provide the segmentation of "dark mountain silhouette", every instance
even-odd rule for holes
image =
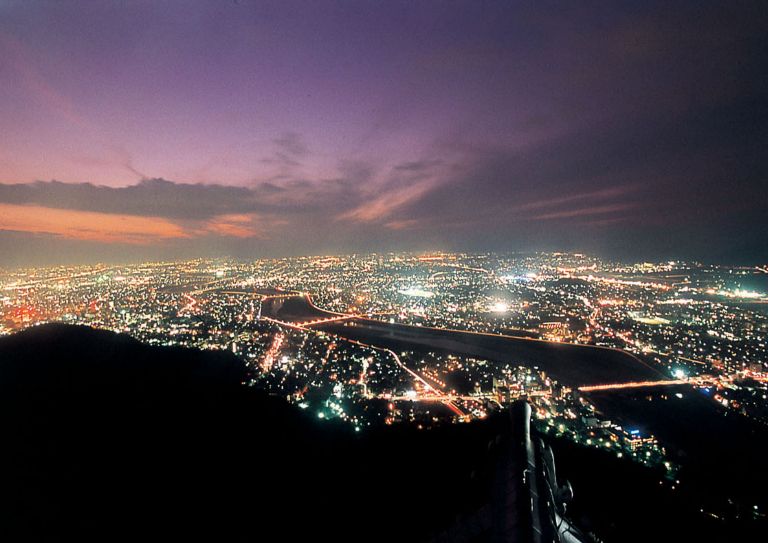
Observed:
[[[404,425],[354,434],[348,426],[321,420],[279,398],[242,385],[247,375],[243,362],[228,352],[146,346],[129,337],[83,327],[45,325],[0,338],[0,541],[118,541],[123,540],[292,541],[490,541],[487,529],[501,474],[515,462],[499,454],[499,435],[509,435],[509,417],[502,413],[482,421],[422,431]],[[572,481],[576,497],[567,510],[578,525],[611,541],[641,541],[677,538],[705,541],[750,539],[765,523],[726,524],[699,513],[696,496],[658,486],[659,474],[610,454],[551,439],[560,477]]]
[[[80,327],[48,324],[0,339],[0,424],[3,436],[0,461],[0,539],[7,540],[155,539],[159,537],[259,541],[333,538],[337,540],[424,539],[439,531],[483,498],[484,486],[473,467],[486,455],[490,429],[480,425],[425,432],[404,428],[355,436],[348,427],[317,419],[280,399],[242,385],[246,373],[243,363],[229,353],[146,346],[126,336]]]

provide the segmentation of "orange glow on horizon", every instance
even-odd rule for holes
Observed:
[[[22,205],[0,204],[0,230],[52,235],[74,240],[141,245],[150,244],[172,239],[186,239],[211,235],[242,238],[258,236],[258,232],[252,227],[252,217],[248,215],[223,215],[204,222],[198,226],[187,229],[165,218],[159,217],[127,215]]]

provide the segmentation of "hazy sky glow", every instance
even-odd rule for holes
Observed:
[[[249,257],[399,249],[583,250],[623,258],[695,257],[730,262],[768,262],[768,84],[768,13],[763,2],[586,2],[379,2],[55,2],[3,1],[0,11],[0,265],[221,255]]]

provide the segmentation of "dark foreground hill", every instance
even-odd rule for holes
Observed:
[[[484,494],[480,478],[471,477],[474,465],[487,454],[488,433],[479,426],[453,428],[427,433],[404,429],[360,438],[345,427],[319,421],[283,401],[242,385],[246,371],[241,361],[226,353],[146,346],[128,337],[81,327],[46,325],[0,339],[0,426],[3,438],[0,453],[0,540],[154,539],[158,537],[256,541],[319,539],[347,540],[422,539],[439,531]]]
[[[488,534],[477,530],[494,506],[504,459],[490,443],[506,432],[509,419],[501,414],[482,422],[424,431],[402,427],[353,434],[348,427],[317,419],[279,399],[243,385],[245,365],[229,353],[146,346],[128,337],[82,327],[44,325],[0,340],[0,541],[139,541],[160,539],[222,541],[489,541]],[[568,511],[573,521],[609,541],[748,541],[764,529],[764,524],[722,522],[698,512],[697,496],[658,485],[659,474],[606,453],[555,440],[555,455],[560,475],[572,481],[576,496]]]

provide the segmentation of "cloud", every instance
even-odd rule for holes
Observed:
[[[273,233],[284,235],[286,226],[288,231],[297,232],[307,220],[319,220],[324,215],[331,217],[340,209],[349,209],[359,204],[360,196],[357,186],[350,179],[338,178],[312,181],[302,179],[289,178],[256,184],[252,187],[179,183],[161,179],[144,179],[136,184],[124,187],[108,187],[87,183],[37,182],[25,184],[0,184],[0,205],[10,214],[0,217],[0,230],[26,232],[110,243],[149,243],[170,238],[202,238],[211,236],[260,240],[268,239]]]
[[[384,179],[369,183],[361,189],[359,195],[360,203],[351,209],[340,212],[337,216],[337,220],[346,221],[375,223],[384,221],[403,208],[416,201],[428,193],[444,179],[444,172],[441,168],[445,163],[440,160],[420,160],[396,164],[390,169],[389,174]],[[390,223],[399,225],[396,229],[403,229],[409,224],[416,224],[412,219]]]
[[[93,125],[79,112],[71,100],[53,87],[35,65],[28,50],[20,41],[10,34],[0,31],[0,53],[4,58],[5,62],[15,74],[26,90],[36,101],[48,111],[65,119],[80,129],[92,129]]]
[[[274,139],[273,142],[283,154],[293,157],[303,157],[309,155],[309,150],[302,136],[295,132],[286,132]]]
[[[263,230],[258,224],[258,218],[252,215],[246,214],[229,214],[215,217],[205,222],[195,233],[199,235],[214,234],[225,237],[246,238],[264,238]]]
[[[176,221],[191,220],[204,220],[223,215],[254,214],[265,215],[289,215],[328,212],[332,214],[357,206],[363,197],[361,184],[344,177],[315,180],[288,177],[283,179],[259,183],[251,187],[210,184],[177,183],[162,179],[144,179],[136,184],[123,187],[111,187],[86,183],[66,183],[55,181],[14,184],[0,184],[0,203],[44,206],[53,208],[129,215],[161,217]]]
[[[134,159],[128,151],[119,145],[111,145],[107,144],[102,155],[97,155],[90,153],[84,154],[72,157],[73,162],[90,167],[105,167],[118,166],[128,171],[134,175],[139,179],[144,180],[151,177],[136,167],[134,163]]]
[[[557,207],[568,205],[585,200],[600,200],[615,197],[619,197],[627,194],[638,188],[637,186],[615,186],[592,191],[579,193],[566,196],[559,196],[533,201],[518,205],[513,208],[516,211],[526,211]]]
[[[153,217],[140,217],[129,215],[54,209],[38,206],[29,206],[6,204],[0,204],[0,230],[38,234],[45,234],[63,238],[106,243],[141,244],[150,244],[173,239],[188,238],[192,235],[178,225],[165,219]]]
[[[162,240],[212,236],[243,238],[264,238],[266,229],[260,211],[270,205],[260,205],[257,191],[248,188],[217,185],[179,184],[160,179],[148,179],[131,186],[115,188],[83,183],[39,182],[28,184],[0,185],[0,230],[48,234],[71,239],[98,241],[109,243],[149,244]]]
[[[578,125],[521,145],[512,145],[502,138],[481,142],[463,135],[435,139],[432,145],[400,160],[354,158],[339,160],[335,174],[322,179],[288,166],[247,186],[184,183],[149,178],[127,187],[108,187],[85,183],[41,182],[0,186],[0,204],[148,219],[120,230],[111,220],[100,233],[93,217],[51,214],[63,223],[59,228],[49,222],[33,223],[43,214],[36,210],[25,223],[17,209],[14,224],[0,222],[0,228],[116,243],[144,244],[156,227],[155,240],[182,243],[212,239],[211,247],[229,247],[221,242],[242,242],[241,252],[270,246],[274,253],[411,247],[420,242],[424,248],[523,248],[586,249],[599,246],[637,246],[637,240],[658,239],[658,231],[672,232],[668,245],[687,246],[693,228],[702,240],[736,216],[754,216],[755,210],[766,205],[766,193],[755,191],[764,160],[766,108],[758,101],[753,108],[740,103],[624,122],[609,121]],[[273,140],[278,152],[299,164],[309,156],[309,146],[296,134],[286,133]]]
[[[399,164],[392,169],[397,172],[401,172],[418,173],[423,172],[441,164],[442,161],[438,160],[421,160],[417,161],[411,161]]]
[[[309,149],[302,136],[295,132],[286,132],[271,141],[277,147],[273,154],[268,158],[262,159],[262,163],[279,167],[282,175],[286,175],[286,173],[302,166],[305,158],[309,156]]]
[[[0,184],[0,202],[14,204],[31,204],[56,208],[107,213],[164,217],[170,219],[204,219],[224,214],[255,212],[259,206],[255,192],[246,188],[216,185],[174,183],[163,179],[145,179],[134,185],[123,187],[109,187],[86,183],[38,182],[27,184]]]
[[[419,226],[420,222],[416,219],[410,219],[408,220],[402,220],[392,221],[385,223],[386,227],[393,230],[399,230],[412,229]]]
[[[400,208],[417,199],[423,195],[431,189],[433,184],[432,180],[424,180],[417,183],[403,187],[399,187],[389,190],[351,210],[339,215],[339,220],[349,220],[359,222],[376,222],[388,218]],[[400,224],[407,224],[401,221]]]
[[[228,214],[216,216],[205,220],[177,222],[160,217],[144,216],[61,209],[30,205],[0,204],[0,230],[50,235],[68,239],[109,243],[150,245],[175,239],[188,239],[214,236],[236,238],[261,239],[265,238],[263,224],[258,216],[249,214]]]
[[[601,215],[610,214],[631,209],[635,207],[633,204],[610,204],[606,205],[596,206],[556,211],[539,215],[533,216],[532,219],[537,220],[541,220],[562,219],[578,217],[589,217],[597,215]]]

